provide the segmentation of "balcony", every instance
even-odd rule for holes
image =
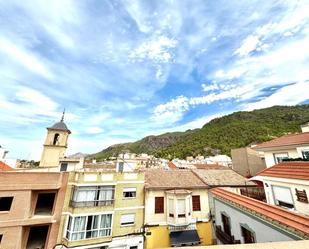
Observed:
[[[240,240],[234,240],[234,236],[228,234],[224,232],[221,228],[221,226],[216,226],[216,238],[220,240],[223,244],[240,244]]]
[[[240,189],[241,195],[242,195],[258,200],[265,202],[266,202],[266,196],[263,187],[257,187],[253,188],[244,188]]]
[[[114,200],[103,200],[87,201],[77,201],[71,200],[70,202],[70,206],[75,208],[84,207],[88,207],[105,206],[110,206],[114,204]]]

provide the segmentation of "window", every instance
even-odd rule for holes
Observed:
[[[67,228],[66,238],[70,241],[86,239],[90,238],[103,237],[110,236],[111,232],[112,214],[104,214],[100,215],[80,216],[73,217],[69,216]]]
[[[45,246],[49,229],[49,225],[44,225],[42,226],[33,226],[29,227],[29,231],[26,248],[46,248]]]
[[[13,197],[0,197],[0,212],[3,211],[10,211],[13,199]]]
[[[67,169],[68,163],[61,163],[60,169],[61,173],[63,171],[67,171]]]
[[[200,202],[200,196],[198,195],[194,196],[192,196],[192,203],[193,211],[201,211]]]
[[[288,159],[289,157],[287,152],[283,152],[285,153],[275,153],[273,154],[276,165],[277,164],[283,161],[283,159]]]
[[[272,186],[274,196],[274,200],[275,204],[282,207],[289,208],[289,209],[294,208],[294,205],[292,195],[290,188],[278,186]]]
[[[59,136],[60,136],[57,132],[54,136],[53,143],[53,145],[58,145],[59,140]]]
[[[52,214],[54,203],[56,193],[38,193],[37,204],[36,202],[35,212],[33,212],[37,215],[48,215]]]
[[[305,203],[308,203],[308,198],[305,190],[301,191],[302,190],[295,189],[296,191],[297,201]]]
[[[123,226],[134,225],[135,221],[135,214],[125,214],[121,216],[121,226]]]
[[[126,198],[136,198],[136,188],[124,188],[123,193],[123,197]]]
[[[119,162],[118,166],[118,170],[119,172],[123,172],[124,168],[124,162]]]
[[[169,199],[169,217],[174,217],[174,199]]]
[[[71,201],[71,206],[76,207],[84,207],[101,206],[112,205],[114,201],[114,186],[85,186],[82,187],[78,186],[80,187],[75,187],[73,191],[73,198]]]
[[[164,197],[155,197],[155,212],[156,214],[160,213],[164,213]]]
[[[302,151],[303,160],[304,159],[308,159],[309,161],[309,150],[306,150]]]
[[[230,221],[229,217],[223,214],[221,214],[221,218],[223,226],[223,231],[230,236],[231,236],[231,230]]]
[[[177,202],[177,209],[178,217],[181,218],[185,217],[186,215],[185,199],[178,199]]]
[[[245,244],[251,243],[255,243],[255,239],[253,234],[254,233],[242,226],[241,227],[241,231],[244,241]]]

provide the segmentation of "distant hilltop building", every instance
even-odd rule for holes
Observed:
[[[46,139],[44,145],[40,163],[40,167],[58,167],[60,162],[60,158],[64,158],[67,147],[68,138],[71,133],[71,131],[69,130],[64,122],[64,113],[65,115],[64,111],[61,120],[50,127],[47,128],[47,134]]]

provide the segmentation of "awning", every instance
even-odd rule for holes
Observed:
[[[179,231],[171,232],[170,235],[171,246],[175,247],[196,245],[200,244],[200,239],[196,230],[189,230],[185,231]]]

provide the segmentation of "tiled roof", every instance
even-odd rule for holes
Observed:
[[[309,144],[309,132],[305,132],[305,133],[285,135],[275,139],[259,144],[256,146],[251,148],[257,150],[261,149],[268,148],[276,147],[293,145],[304,144]]]
[[[228,201],[252,213],[256,216],[258,216],[269,221],[273,221],[280,224],[284,227],[290,230],[295,231],[299,234],[305,236],[303,237],[309,238],[309,217],[292,212],[285,209],[262,202],[251,198],[233,193],[228,191],[221,188],[216,188],[211,190],[212,193],[218,197]]]
[[[177,169],[178,168],[173,162],[169,161],[168,163],[168,167],[171,169]]]
[[[169,170],[151,169],[145,171],[145,188],[154,189],[187,189],[206,188],[208,187],[199,177],[189,170],[185,170],[181,169],[177,170]]]
[[[56,130],[65,131],[69,131],[67,132],[71,133],[70,130],[69,130],[64,122],[61,121],[54,124],[54,125],[48,128],[49,129]]]
[[[0,161],[0,171],[9,171],[14,169],[12,168],[8,165]]]
[[[229,169],[228,167],[217,164],[192,164],[198,169]]]
[[[256,184],[250,181],[249,181],[244,177],[233,170],[227,167],[222,168],[208,169],[194,169],[193,172],[203,180],[207,185],[212,186],[252,186],[256,185]]]
[[[292,161],[290,162],[283,162],[281,163],[265,169],[261,171],[256,175],[260,176],[265,176],[281,178],[299,179],[302,180],[309,180],[309,162]]]

